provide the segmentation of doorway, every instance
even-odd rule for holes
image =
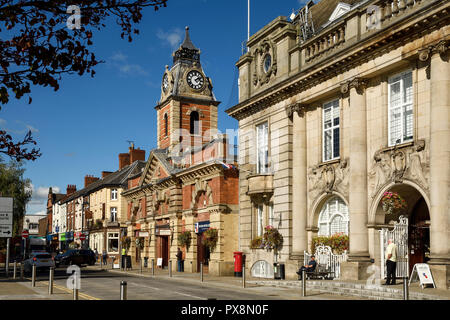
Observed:
[[[197,234],[197,269],[199,273],[200,271],[200,263],[203,263],[203,273],[208,273],[209,269],[210,249],[203,244],[203,238],[202,234]]]
[[[410,219],[408,243],[409,270],[412,271],[413,267],[416,263],[425,263],[429,260],[430,250],[430,232],[429,223],[430,219],[428,207],[423,197],[415,204],[410,216]]]
[[[168,236],[160,236],[160,256],[162,259],[162,266],[163,270],[164,268],[168,267],[169,251],[169,240]]]

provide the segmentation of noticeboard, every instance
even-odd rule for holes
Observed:
[[[157,264],[158,268],[160,265],[162,268],[163,259],[161,258],[157,258]]]
[[[433,277],[432,276],[431,271],[428,264],[424,263],[418,263],[414,265],[409,282],[409,283],[417,281],[417,277],[420,282],[422,289],[427,285],[429,284],[433,285],[434,288],[436,288]]]

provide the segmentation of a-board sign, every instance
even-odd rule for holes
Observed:
[[[163,259],[162,258],[158,258],[157,261],[157,266],[161,266],[162,268]]]
[[[419,263],[414,265],[409,282],[410,285],[413,280],[413,282],[417,281],[417,277],[420,282],[422,289],[427,285],[429,284],[433,285],[434,288],[436,288],[433,277],[432,276],[431,271],[428,264],[424,263]]]

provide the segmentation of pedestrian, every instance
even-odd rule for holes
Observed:
[[[312,255],[310,260],[307,265],[302,266],[296,273],[297,273],[299,277],[299,278],[297,279],[302,280],[302,271],[304,270],[307,272],[314,272],[314,271],[316,267],[317,262],[315,260],[315,255]]]
[[[98,260],[98,252],[96,247],[94,252],[95,254],[95,259],[97,263]]]
[[[396,283],[396,273],[397,251],[397,246],[390,238],[388,241],[388,246],[387,246],[385,255],[386,261],[386,266],[387,272],[386,283],[383,285],[395,285]]]
[[[103,250],[102,257],[103,261],[103,265],[106,265],[107,263],[107,256],[108,258],[106,250]]]
[[[184,263],[183,258],[182,260],[183,254],[179,247],[176,254],[177,260],[177,271],[180,272],[184,272]]]

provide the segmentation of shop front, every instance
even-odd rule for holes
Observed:
[[[72,243],[74,240],[74,236],[73,231],[69,232],[61,233],[59,235],[59,240],[60,250],[63,251],[70,249],[70,245],[74,245]]]
[[[59,238],[58,234],[48,234],[46,237],[47,248],[48,252],[56,252],[56,251],[59,247]]]

